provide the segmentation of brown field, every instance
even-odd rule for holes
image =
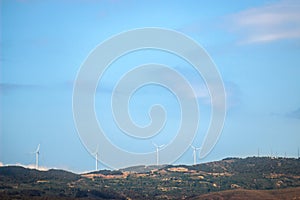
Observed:
[[[214,192],[196,197],[190,199],[197,200],[228,200],[226,199],[235,200],[249,199],[262,200],[300,200],[300,187],[295,188],[282,189],[274,190],[246,190],[244,189],[230,190],[218,192]]]

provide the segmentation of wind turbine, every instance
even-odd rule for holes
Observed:
[[[197,158],[196,154],[197,152],[195,151],[202,149],[200,148],[194,147],[192,144],[191,147],[193,150],[193,156],[194,160],[192,161],[194,161],[194,165],[196,165],[196,156]]]
[[[98,152],[99,146],[97,145],[96,151],[94,153],[95,157],[95,161],[96,171],[98,171]]]
[[[38,166],[39,162],[39,158],[40,148],[40,144],[38,144],[38,146],[35,152],[32,153],[35,153],[36,157],[36,169],[38,169],[39,165]]]
[[[156,148],[156,164],[158,167],[159,163],[159,150],[166,145],[164,144],[159,146],[156,144],[152,142],[152,143]]]

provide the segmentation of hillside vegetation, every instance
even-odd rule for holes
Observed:
[[[245,159],[237,158],[229,158],[219,161],[190,166],[180,165],[175,166],[171,165],[156,167],[158,166],[137,166],[115,171],[105,170],[83,174],[80,175],[61,170],[40,171],[16,166],[0,167],[0,199],[100,199],[244,199],[241,197],[247,197],[247,199],[287,199],[300,198],[300,159],[286,158],[250,157]]]

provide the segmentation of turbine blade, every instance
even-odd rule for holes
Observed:
[[[158,145],[153,142],[152,143],[157,149]]]
[[[40,148],[40,144],[38,144],[38,146],[35,152],[33,153],[39,153]]]
[[[95,152],[91,153],[95,155],[98,153],[99,149],[99,145],[97,145]]]

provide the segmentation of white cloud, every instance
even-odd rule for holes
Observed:
[[[241,43],[255,43],[270,42],[283,39],[291,39],[300,38],[300,1],[292,0],[285,0],[274,3],[265,5],[261,7],[252,8],[235,14],[229,17],[230,24],[230,28],[232,31],[240,33],[244,38]]]

